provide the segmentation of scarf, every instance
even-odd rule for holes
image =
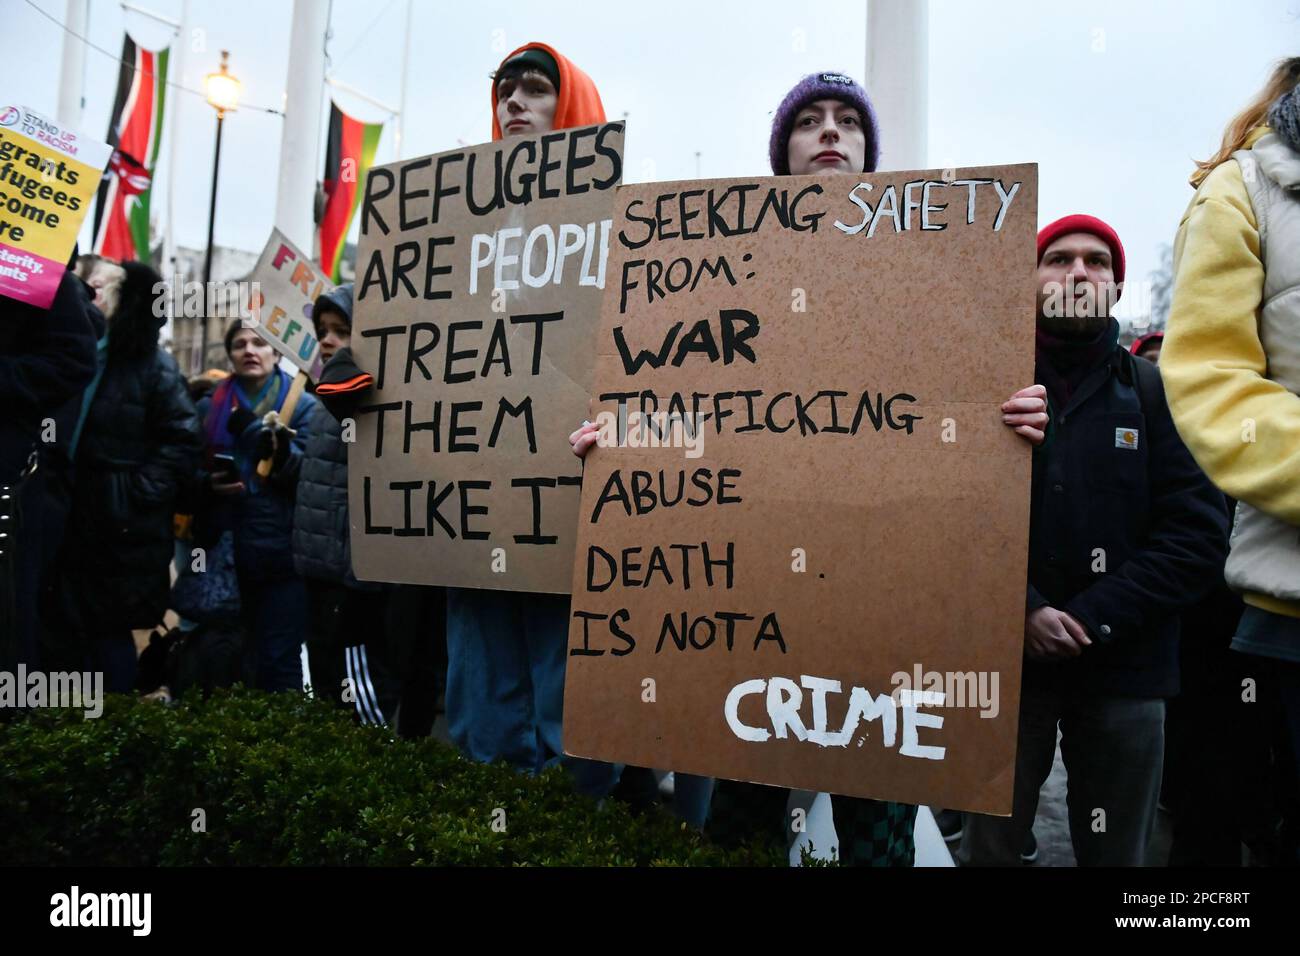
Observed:
[[[272,410],[279,410],[288,390],[289,376],[277,367],[258,392],[250,396],[245,390],[236,376],[232,375],[219,384],[213,392],[211,406],[205,424],[208,464],[215,453],[233,453],[242,476],[251,468],[251,462],[246,462],[239,450],[236,437],[229,433],[227,426],[231,412],[238,407],[246,408],[259,419]]]
[[[1300,153],[1300,84],[1289,92],[1278,98],[1268,112],[1268,123],[1283,142],[1294,152]]]
[[[1045,331],[1040,325],[1036,332],[1036,381],[1046,386],[1051,407],[1058,410],[1065,408],[1074,392],[1088,375],[1102,364],[1117,346],[1119,330],[1118,323],[1113,318],[1097,335],[1082,339],[1064,338]]]

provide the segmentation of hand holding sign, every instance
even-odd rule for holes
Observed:
[[[349,451],[353,567],[363,579],[554,593],[568,591],[578,519],[579,466],[561,443],[589,407],[591,373],[611,222],[612,190],[621,178],[622,123],[508,139],[371,170],[364,198],[352,346],[358,366],[374,375],[373,399],[358,412],[357,442]]]

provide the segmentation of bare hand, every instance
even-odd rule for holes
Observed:
[[[1046,388],[1040,384],[1035,384],[1017,391],[1001,407],[1004,423],[1032,445],[1041,445],[1045,439],[1045,430],[1048,423]]]
[[[222,480],[225,475],[219,474],[213,474],[210,479],[210,486],[212,491],[219,496],[232,496],[240,494],[244,492],[245,486],[242,481],[237,481],[233,483],[227,483]]]
[[[573,453],[581,459],[585,457],[587,453],[596,442],[599,436],[598,426],[590,422],[586,421],[568,437]]]
[[[1069,614],[1049,606],[1043,606],[1026,614],[1025,635],[1026,654],[1033,660],[1056,660],[1079,656],[1092,643],[1084,626]]]

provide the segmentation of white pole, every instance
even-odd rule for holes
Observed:
[[[175,193],[179,167],[180,145],[180,108],[185,99],[174,86],[166,93],[164,122],[165,132],[169,139],[166,203],[166,228],[163,235],[161,273],[169,283],[178,269],[176,258],[176,236]],[[177,34],[169,58],[169,71],[178,87],[185,85],[185,68],[186,54],[189,43],[188,29],[190,0],[182,0],[179,21],[176,25]],[[169,315],[166,333],[172,338],[174,351],[181,344],[175,341],[174,318]]]
[[[180,108],[185,99],[177,88],[172,88],[167,94],[165,123],[169,137],[168,166],[168,186],[166,199],[167,225],[164,241],[164,273],[169,275],[174,267],[176,242],[175,231],[175,209],[174,198],[180,152]],[[186,80],[185,69],[187,48],[189,43],[188,30],[190,0],[182,0],[177,40],[173,44],[169,67],[169,72],[178,86],[184,85]]]
[[[395,160],[400,160],[403,154],[404,142],[404,118],[406,114],[408,82],[408,74],[412,27],[412,7],[411,0],[407,0],[405,23],[405,31],[401,69],[401,81],[399,107],[396,117],[394,139]]]
[[[275,224],[298,248],[311,249],[314,235],[314,208],[321,116],[321,98],[325,63],[324,44],[328,24],[329,6],[316,0],[294,0],[277,191]]]
[[[927,160],[928,86],[928,0],[868,0],[866,86],[878,116],[882,151],[879,168],[883,170],[925,169]]]
[[[87,133],[82,128],[83,95],[85,66],[85,46],[80,37],[87,36],[89,0],[67,0],[65,18],[66,29],[63,36],[62,67],[60,81],[57,112],[57,121],[62,126],[71,128],[80,133]]]

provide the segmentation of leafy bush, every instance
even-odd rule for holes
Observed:
[[[726,852],[663,813],[632,816],[627,807],[611,799],[599,804],[575,793],[563,769],[528,778],[506,767],[474,764],[437,740],[395,740],[383,729],[361,727],[329,705],[294,694],[270,695],[239,689],[169,707],[110,696],[101,717],[87,720],[78,710],[33,710],[0,727],[0,807],[9,824],[0,827],[0,859],[10,865],[780,865],[781,851],[754,845]]]

